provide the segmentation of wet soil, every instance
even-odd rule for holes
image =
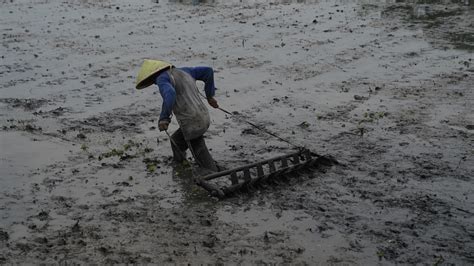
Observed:
[[[383,2],[379,1],[136,1],[122,0],[100,1],[55,1],[10,0],[0,2],[1,39],[0,88],[0,263],[185,263],[418,264],[474,264],[474,174],[473,9],[470,1]],[[162,100],[156,87],[134,91],[134,78],[143,58],[165,59],[179,66],[209,65],[215,69],[218,102],[227,110],[237,111],[251,121],[317,153],[333,155],[341,164],[321,173],[295,179],[288,183],[218,201],[192,183],[188,167],[171,165],[171,151],[167,136],[156,129]],[[291,147],[216,110],[210,110],[212,123],[205,139],[215,159],[228,168],[290,152]],[[170,129],[178,128],[174,120]]]

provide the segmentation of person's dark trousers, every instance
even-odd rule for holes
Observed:
[[[213,171],[217,171],[218,169],[215,162],[212,157],[208,150],[204,140],[204,136],[201,136],[190,141],[190,144],[195,157],[196,162],[202,167],[209,169]],[[171,143],[174,159],[177,162],[183,162],[186,158],[186,150],[189,149],[181,129],[179,129],[174,133],[173,133],[171,137],[176,145],[174,145],[172,141]],[[174,147],[177,145],[179,147]]]

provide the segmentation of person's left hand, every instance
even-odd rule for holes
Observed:
[[[214,108],[219,108],[219,104],[218,106],[217,100],[212,97],[210,98],[207,99],[207,100],[210,106],[212,106]]]
[[[159,131],[166,131],[168,129],[169,123],[169,122],[165,120],[160,120],[162,121],[159,121],[158,125]]]

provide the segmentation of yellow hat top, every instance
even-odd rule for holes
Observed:
[[[160,71],[167,69],[172,66],[170,63],[162,61],[145,59],[141,67],[137,76],[136,83],[136,89],[142,89],[147,87],[153,84],[156,76]]]

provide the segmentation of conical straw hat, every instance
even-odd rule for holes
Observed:
[[[136,89],[142,89],[147,87],[153,84],[154,83],[154,79],[159,72],[168,68],[172,66],[170,63],[162,61],[145,59],[141,67],[137,76],[136,83]]]

